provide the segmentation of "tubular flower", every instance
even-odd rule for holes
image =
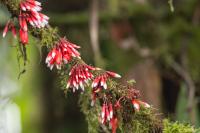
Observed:
[[[112,133],[116,133],[116,132],[118,125],[118,119],[115,117],[113,117],[110,121],[110,126],[112,129]]]
[[[133,99],[132,102],[133,106],[136,111],[139,111],[140,109],[140,107],[141,105],[146,108],[149,108],[151,106],[147,103],[139,100]]]
[[[57,68],[57,69],[61,69],[62,61],[62,54],[60,49],[56,47],[52,49],[47,56],[46,61],[48,67],[52,70],[54,66],[55,64]]]
[[[33,0],[24,0],[26,1],[22,1],[20,4],[21,12],[22,10],[21,14],[25,19],[25,21],[30,23],[33,27],[41,28],[46,26],[48,23],[49,17],[41,13],[38,12],[42,10],[41,5],[41,3],[37,1]]]
[[[80,63],[82,64],[77,63],[79,64],[74,65],[71,70],[69,74],[69,79],[67,85],[66,89],[67,88],[73,88],[73,91],[74,93],[76,88],[78,90],[80,87],[84,92],[84,84],[87,84],[90,79],[91,81],[91,79],[93,76],[91,72],[89,71],[92,70],[96,69],[86,64]]]
[[[76,49],[80,48],[80,46],[78,46],[70,42],[64,38],[61,38],[59,42],[58,41],[58,46],[59,46],[62,52],[63,59],[64,63],[68,63],[71,59],[73,57],[75,57],[80,58],[80,54]]]
[[[100,120],[102,124],[104,124],[108,121],[110,121],[113,117],[113,108],[111,103],[107,104],[108,103],[104,103],[101,109],[101,116]]]
[[[25,45],[26,44],[28,43],[28,32],[21,29],[19,31],[20,42]]]
[[[12,21],[9,20],[6,25],[3,31],[3,39],[5,37],[9,29],[10,31],[11,29],[11,31],[15,39],[16,37],[16,30],[14,25]]]
[[[28,23],[34,27],[39,28],[45,27],[48,23],[49,17],[41,13],[38,12],[42,10],[41,5],[41,3],[37,1],[33,0],[26,0],[21,2],[20,3],[20,9],[21,9],[19,17],[20,32],[19,36],[20,38],[20,42],[25,45],[26,44],[28,43],[28,28],[27,23]]]
[[[51,51],[49,53],[46,59],[46,63],[48,64],[48,68],[49,66],[51,70],[52,69],[54,64],[56,64],[58,70],[59,69],[60,69],[62,64],[64,63],[68,63],[72,58],[73,57],[81,58],[80,57],[80,53],[75,49],[80,48],[80,47],[68,41],[64,38],[63,38],[58,41],[60,42],[57,42],[56,47]]]
[[[114,78],[120,78],[122,77],[118,74],[110,71],[107,71],[102,74],[96,77],[95,78],[92,83],[92,88],[96,90],[100,90],[97,88],[102,88],[107,89],[107,82],[106,84],[107,79],[111,77]]]

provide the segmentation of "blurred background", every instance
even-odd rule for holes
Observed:
[[[152,105],[161,112],[163,116],[171,119],[193,124],[198,128],[200,125],[200,49],[200,0],[178,0],[174,1],[160,0],[56,0],[43,1],[43,13],[47,14],[50,18],[50,24],[59,28],[61,35],[65,36],[73,42],[81,46],[81,50],[82,58],[89,64],[94,65],[123,74],[122,82],[133,79],[137,81],[136,86],[141,91],[142,99]],[[77,94],[67,94],[67,99],[60,87],[60,83],[55,71],[50,71],[44,62],[47,52],[45,48],[41,48],[38,40],[30,37],[30,42],[27,48],[28,60],[25,67],[20,56],[17,39],[16,41],[10,33],[4,39],[0,36],[0,133],[82,133],[87,133],[87,124],[84,116],[80,111]],[[6,8],[0,5],[0,29],[1,33],[10,15]],[[173,2],[173,6],[168,3]],[[23,73],[20,77],[19,73]]]

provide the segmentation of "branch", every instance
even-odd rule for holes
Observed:
[[[102,123],[105,124],[111,118],[110,123],[111,124],[113,133],[115,133],[118,124],[120,130],[124,132],[155,132],[159,133],[163,130],[162,121],[163,120],[157,119],[156,114],[150,106],[146,103],[139,100],[139,93],[132,84],[127,84],[125,85],[111,79],[111,77],[114,78],[120,77],[118,74],[108,71],[101,69],[94,68],[86,64],[82,59],[73,57],[68,64],[71,69],[69,74],[67,68],[61,67],[63,68],[60,72],[61,77],[65,80],[68,74],[71,76],[74,72],[79,74],[86,73],[86,75],[81,75],[81,79],[89,76],[94,75],[94,83],[92,89],[87,89],[80,97],[80,103],[81,109],[86,116],[87,121],[91,120],[88,125],[92,131],[98,130],[97,122],[99,122],[99,112],[102,108],[101,119]],[[29,25],[30,33],[41,41],[42,46],[47,47],[49,51],[56,48],[60,40],[61,40],[57,29],[52,27],[49,25],[43,28],[35,28]],[[97,13],[96,9],[98,4],[93,3],[94,9],[91,29],[91,33],[92,39],[92,43],[94,43],[94,50],[98,52],[98,32]],[[12,17],[17,17],[17,20],[20,12],[19,3],[21,1],[12,0],[0,0],[0,2],[6,6],[12,15]],[[95,107],[90,107],[90,101],[91,93],[93,102],[96,102]],[[115,109],[111,114],[111,108],[113,103],[114,103],[113,108]],[[72,46],[77,48],[79,47],[71,43],[71,48]],[[73,75],[75,79],[77,80],[77,75]],[[100,84],[100,86],[97,86],[96,82]],[[80,68],[80,70],[76,71],[77,68]],[[77,84],[75,89],[78,89]],[[108,87],[106,81],[107,79]],[[82,83],[80,86],[82,87]],[[109,117],[112,115],[113,117]]]

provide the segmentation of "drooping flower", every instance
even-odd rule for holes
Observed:
[[[25,45],[28,43],[28,32],[23,30],[24,29],[20,29],[19,32],[20,42]]]
[[[28,22],[34,27],[40,28],[45,27],[48,23],[49,17],[41,13],[38,12],[42,10],[41,5],[41,3],[37,1],[33,0],[24,0],[26,1],[22,1],[20,4],[20,6],[22,13],[21,11],[21,15],[25,18],[26,22]]]
[[[110,71],[105,71],[104,73],[99,75],[100,76],[95,77],[95,78],[92,83],[92,87],[93,89],[102,88],[107,89],[107,82],[106,84],[107,79],[111,77],[112,78],[120,78],[122,77],[118,74]]]
[[[133,106],[136,111],[139,111],[140,109],[140,107],[141,105],[146,108],[149,108],[151,106],[149,104],[140,100],[134,99],[132,101]]]
[[[16,37],[16,30],[14,25],[12,21],[10,19],[6,24],[6,25],[3,31],[3,39],[5,37],[9,29],[10,31],[11,29],[11,31],[15,39]]]
[[[78,63],[74,65],[71,70],[69,74],[69,79],[67,83],[67,88],[72,88],[74,93],[77,88],[77,91],[80,87],[84,92],[84,85],[88,83],[89,79],[90,81],[93,76],[93,74],[89,71],[96,69],[84,63]]]
[[[33,0],[25,0],[20,2],[20,7],[19,22],[20,28],[19,32],[20,42],[25,45],[28,43],[28,27],[27,23],[28,23],[34,27],[39,28],[45,27],[48,23],[49,17],[41,13],[38,12],[42,10],[41,5],[41,3],[37,1]]]
[[[113,117],[113,108],[111,103],[107,104],[109,103],[105,103],[102,105],[101,112],[101,118],[100,119],[102,124],[104,124],[108,121],[110,121]]]
[[[107,89],[107,82],[106,84],[107,79],[112,77],[113,78],[120,78],[122,77],[118,74],[110,71],[106,71],[101,74],[95,77],[93,81],[91,87],[92,85],[93,90],[92,91],[92,97],[91,95],[92,99],[91,106],[93,106],[96,100],[96,94],[104,88],[105,89]],[[101,70],[100,68],[96,68],[95,70]]]
[[[116,133],[116,132],[118,125],[118,121],[117,117],[113,117],[110,121],[110,126],[112,129],[112,133]]]
[[[51,68],[49,69],[53,69],[53,65],[56,65],[58,70],[59,69],[60,69],[62,64],[65,63],[65,64],[69,62],[72,58],[73,57],[81,58],[80,57],[80,53],[75,49],[80,48],[80,47],[68,41],[64,38],[61,38],[55,45],[55,46],[49,53],[46,59],[46,63],[49,65],[47,66]]]
[[[48,54],[46,60],[47,66],[52,70],[54,66],[55,64],[57,68],[57,69],[61,69],[62,61],[62,54],[60,49],[58,48],[60,47],[54,47]]]
[[[61,38],[59,42],[58,41],[58,46],[59,46],[62,52],[64,63],[68,63],[71,59],[73,57],[81,58],[80,57],[80,53],[75,49],[79,49],[80,47],[81,46],[77,46],[77,45],[70,42],[66,39],[65,38]]]

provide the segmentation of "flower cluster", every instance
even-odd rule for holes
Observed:
[[[140,107],[141,105],[146,108],[149,108],[151,106],[147,103],[137,99],[133,99],[132,102],[133,106],[136,111],[139,111],[140,109]]]
[[[54,48],[49,52],[47,57],[46,60],[47,65],[52,71],[54,64],[55,64],[57,68],[57,69],[61,69],[62,61],[62,54],[61,50],[57,47]]]
[[[64,62],[65,64],[68,63],[71,59],[73,57],[75,57],[80,58],[80,54],[76,49],[80,48],[80,47],[68,41],[64,38],[61,38],[57,44],[55,44],[55,46],[48,54],[46,60],[47,66],[52,70],[54,65],[56,65],[57,69],[61,69],[61,66]]]
[[[106,84],[107,79],[111,77],[114,78],[120,78],[122,77],[118,74],[110,71],[107,71],[102,74],[96,77],[95,78],[92,83],[92,88],[95,89],[101,89],[102,88],[107,89],[107,82]]]
[[[3,37],[5,37],[9,29],[10,31],[11,29],[11,31],[13,35],[15,39],[16,37],[16,30],[14,25],[12,21],[10,20],[9,20],[6,25],[3,31]]]
[[[42,10],[41,5],[41,3],[37,1],[33,0],[25,0],[20,3],[20,11],[19,20],[20,28],[19,32],[20,38],[20,42],[25,45],[26,44],[28,43],[28,29],[27,22],[34,27],[39,28],[45,27],[48,23],[49,17],[41,13],[38,12]]]
[[[19,21],[19,27],[20,25],[19,34],[20,42],[25,45],[28,43],[28,27],[27,23],[28,23],[34,27],[39,28],[45,27],[48,23],[49,17],[41,13],[38,12],[42,10],[41,5],[41,3],[37,1],[33,0],[25,0],[20,2],[20,13],[18,17]],[[4,38],[7,32],[7,31],[11,29],[12,32],[14,37],[16,38],[16,30],[12,21],[8,21],[8,22],[5,27],[3,32],[3,36]]]
[[[101,90],[104,88],[105,89],[107,89],[107,84],[106,82],[108,78],[120,78],[122,77],[118,74],[110,71],[106,71],[101,74],[95,77],[93,81],[91,86],[92,86],[93,89],[91,99],[92,99],[91,106],[93,106],[96,100],[96,94]],[[96,70],[101,70],[100,68],[96,68]]]
[[[101,115],[100,120],[102,124],[106,124],[106,122],[109,122],[109,124],[112,129],[112,133],[116,133],[117,125],[118,125],[118,121],[117,117],[114,116],[114,112],[112,103],[109,103],[109,105],[106,101],[102,106],[101,111]]]
[[[73,92],[75,92],[76,88],[78,90],[80,87],[84,92],[84,84],[87,84],[90,79],[91,81],[91,79],[93,76],[93,74],[89,71],[94,70],[96,69],[84,63],[77,63],[77,64],[73,66],[69,74],[69,79],[67,84],[67,88],[73,88]]]

